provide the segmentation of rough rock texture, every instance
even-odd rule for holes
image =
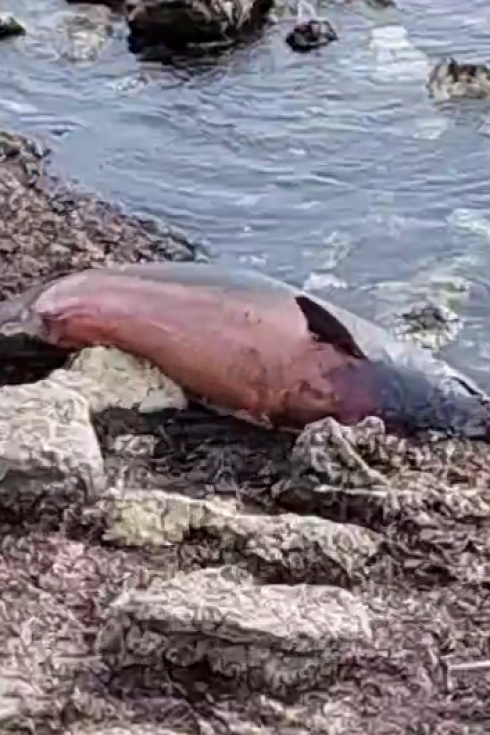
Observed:
[[[230,419],[197,415],[188,409],[154,423],[154,414],[141,415],[131,438],[152,453],[164,433],[173,438],[160,449],[167,484],[171,469],[180,488],[141,490],[133,483],[141,468],[133,465],[125,471],[132,485],[107,490],[96,502],[74,510],[59,527],[44,528],[41,511],[18,523],[4,520],[1,531],[0,679],[4,685],[0,710],[5,731],[92,735],[117,735],[195,733],[360,735],[423,732],[462,734],[485,733],[490,684],[485,673],[452,672],[452,692],[447,686],[448,653],[458,662],[489,656],[487,587],[489,577],[490,457],[489,447],[451,442],[417,449],[386,435],[375,421],[349,429],[321,421],[300,437],[292,454],[292,438],[276,437],[259,457],[257,447],[268,435],[259,429],[239,427]],[[125,421],[111,423],[106,410],[103,422],[94,422],[102,448],[109,426],[113,442],[129,434]],[[234,478],[224,494],[208,456],[227,453],[227,470]],[[357,468],[366,464],[381,477],[378,485],[367,487]],[[207,479],[208,500],[189,498],[197,478]],[[148,461],[145,472],[158,476],[162,469]],[[326,481],[332,461],[337,467],[337,480]],[[112,459],[126,466],[129,458],[124,453]],[[330,436],[345,437],[341,449]]]
[[[128,25],[133,36],[149,43],[162,43],[172,48],[181,49],[189,46],[210,45],[228,45],[241,35],[260,25],[273,5],[272,0],[126,0],[126,16]]]
[[[39,383],[13,387],[6,386],[0,389],[0,505],[4,511],[28,513],[39,500],[56,505],[87,501],[95,494],[105,489],[105,477],[103,461],[98,442],[90,420],[88,402],[80,393],[53,376]],[[54,486],[50,488],[49,481],[54,481]]]
[[[92,411],[100,412],[109,407],[133,408],[137,406],[139,411],[151,412],[167,408],[186,408],[187,400],[181,388],[149,363],[117,350],[103,347],[84,349],[71,360],[69,367],[70,378],[84,394],[89,402]]]
[[[124,593],[110,606],[107,623],[100,632],[96,647],[112,667],[123,668],[136,665],[151,666],[154,679],[165,676],[167,662],[188,666],[199,664],[208,666],[211,673],[245,683],[253,691],[267,691],[280,698],[322,684],[342,658],[345,643],[351,644],[371,637],[370,618],[362,603],[346,590],[327,586],[299,585],[256,585],[249,575],[235,567],[226,567],[177,575],[168,581],[154,583],[146,589]]]
[[[112,489],[85,515],[93,530],[97,530],[104,542],[120,546],[157,548],[180,544],[200,531],[201,538],[213,539],[224,563],[240,554],[245,564],[255,577],[264,580],[274,579],[279,573],[291,582],[304,580],[347,586],[368,575],[369,565],[379,550],[380,540],[376,534],[354,525],[334,523],[324,519],[285,513],[273,516],[243,512],[234,500],[215,498],[212,502],[189,498],[177,493],[122,488]]]

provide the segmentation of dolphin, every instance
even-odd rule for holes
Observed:
[[[189,394],[215,408],[272,428],[300,431],[308,424],[329,416],[346,425],[354,425],[368,416],[379,416],[390,433],[423,440],[433,435],[490,440],[490,399],[478,385],[425,348],[401,341],[380,326],[295,286],[255,271],[211,263],[165,262],[94,268],[53,277],[0,304],[0,335],[26,334],[50,345],[70,351],[97,345],[115,347],[151,362]]]

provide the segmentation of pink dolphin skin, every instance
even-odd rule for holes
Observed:
[[[490,417],[484,394],[469,380],[444,364],[393,340],[386,331],[361,318],[280,281],[252,271],[201,263],[154,263],[88,270],[56,278],[0,305],[0,334],[7,334],[10,325],[58,347],[74,350],[96,345],[115,347],[151,362],[193,396],[202,399],[215,406],[272,426],[298,430],[313,421],[330,416],[347,425],[357,423],[367,416],[380,415],[389,430],[402,435],[417,435],[433,429],[456,435],[488,439]]]
[[[195,397],[202,397],[214,405],[275,426],[297,428],[326,415],[340,416],[345,422],[357,421],[370,407],[369,397],[356,388],[356,402],[342,386],[355,384],[355,375],[366,365],[355,345],[341,346],[318,342],[309,330],[307,322],[295,299],[295,289],[271,289],[266,278],[252,272],[226,271],[207,264],[168,264],[129,265],[122,269],[93,269],[65,276],[46,284],[30,305],[30,314],[42,323],[40,336],[51,344],[74,350],[93,345],[112,346],[148,360]],[[325,379],[325,370],[331,377],[331,382]]]

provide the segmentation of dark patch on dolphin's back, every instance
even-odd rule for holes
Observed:
[[[329,343],[341,349],[352,356],[362,359],[366,357],[346,327],[334,316],[321,305],[312,300],[305,294],[300,294],[296,296],[296,301],[306,319],[309,330],[316,337],[318,341]]]

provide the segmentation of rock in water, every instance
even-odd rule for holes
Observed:
[[[286,43],[295,51],[303,52],[308,51],[328,45],[329,43],[338,39],[337,33],[331,23],[327,20],[313,19],[298,23],[290,33],[286,36]]]
[[[18,21],[12,16],[8,15],[0,17],[0,40],[18,36],[25,35],[26,31],[22,24]]]
[[[486,98],[490,96],[490,68],[484,64],[460,63],[452,58],[448,61],[442,61],[435,65],[428,76],[427,87],[430,94],[436,101],[445,101],[452,98]]]
[[[259,26],[273,6],[273,0],[126,0],[126,17],[132,36],[143,44],[163,44],[175,50],[183,50],[187,47],[212,46],[228,46],[245,33]]]

